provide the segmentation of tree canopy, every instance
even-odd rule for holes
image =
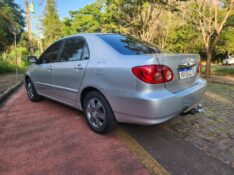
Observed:
[[[44,17],[42,21],[43,27],[43,32],[45,43],[46,47],[54,41],[61,37],[62,33],[62,25],[60,21],[59,16],[56,9],[56,1],[54,0],[47,0],[46,3],[44,15]]]
[[[78,10],[70,12],[70,18],[66,18],[63,22],[65,30],[64,35],[68,35],[81,32],[115,32],[133,35],[141,39],[158,45],[173,52],[186,53],[199,53],[203,58],[208,60],[207,65],[210,66],[212,60],[219,58],[223,58],[229,54],[234,52],[234,46],[233,42],[234,38],[233,34],[234,28],[234,0],[163,0],[97,0],[97,1]],[[211,70],[207,68],[207,76]]]
[[[14,39],[13,33],[17,30],[18,32],[16,33],[20,34],[22,32],[25,25],[25,20],[23,16],[23,10],[13,1],[15,0],[0,0],[0,43],[0,53],[2,52],[9,46],[13,43]]]

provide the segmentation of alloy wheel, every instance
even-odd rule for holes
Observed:
[[[88,102],[86,108],[86,114],[88,119],[90,123],[93,127],[98,128],[102,127],[104,123],[106,118],[106,114],[105,109],[101,101],[97,98],[91,98]]]
[[[30,99],[33,99],[34,96],[33,87],[31,82],[28,82],[27,87],[27,92]]]

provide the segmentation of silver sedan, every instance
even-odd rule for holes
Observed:
[[[32,63],[25,75],[25,82],[29,99],[34,102],[40,101],[44,97],[49,98],[83,111],[88,124],[95,132],[102,133],[109,131],[115,128],[117,122],[151,125],[161,123],[185,111],[189,111],[201,100],[206,88],[206,81],[200,78],[200,59],[198,55],[190,54],[175,54],[169,53],[161,49],[156,46],[125,35],[97,33],[98,34],[79,34],[60,39],[54,43],[38,58],[31,56],[27,59]]]

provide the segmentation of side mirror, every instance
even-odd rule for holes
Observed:
[[[29,56],[28,59],[29,62],[32,63],[37,63],[37,58],[34,56]]]

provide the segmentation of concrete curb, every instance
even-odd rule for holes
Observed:
[[[14,92],[17,88],[21,86],[23,82],[21,81],[18,82],[10,87],[1,94],[0,95],[0,104],[2,104],[6,98]]]

